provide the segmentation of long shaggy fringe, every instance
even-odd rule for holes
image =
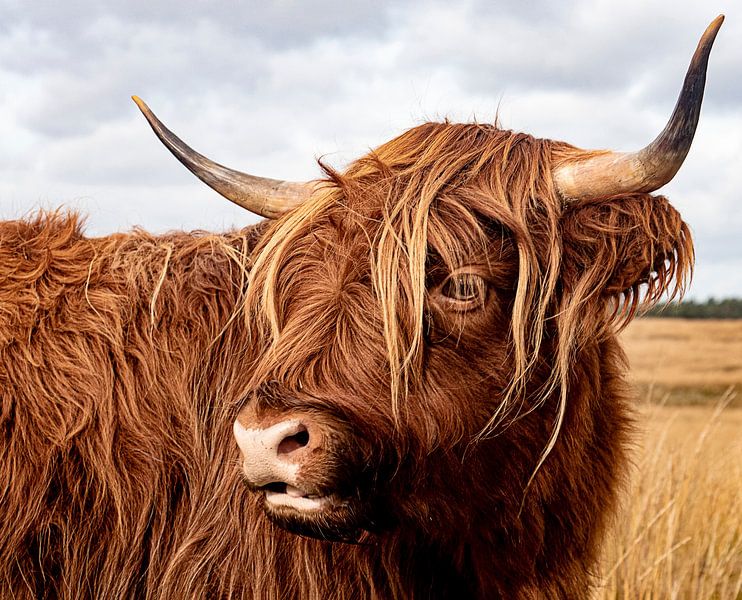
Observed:
[[[499,223],[513,235],[517,248],[518,270],[509,336],[513,358],[511,381],[479,438],[493,434],[501,422],[517,418],[517,411],[525,406],[535,407],[558,389],[561,399],[552,435],[542,457],[542,463],[553,446],[561,426],[567,400],[570,364],[583,344],[626,326],[643,304],[650,306],[667,293],[671,298],[681,293],[692,270],[693,250],[689,230],[664,198],[642,195],[597,199],[588,205],[572,206],[558,195],[551,176],[554,167],[582,152],[569,145],[483,125],[428,124],[415,128],[375,150],[341,174],[326,167],[328,180],[320,183],[315,199],[276,224],[258,253],[247,300],[249,318],[257,321],[276,344],[282,329],[277,277],[294,258],[298,239],[323,235],[315,223],[332,209],[357,214],[368,240],[374,294],[381,311],[388,358],[390,406],[399,422],[402,401],[413,381],[419,381],[428,299],[426,261],[431,249],[439,253],[450,272],[490,244],[486,223]],[[556,333],[554,368],[535,402],[526,400],[531,376],[541,354],[546,328],[553,323]]]

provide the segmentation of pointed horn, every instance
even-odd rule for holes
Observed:
[[[311,184],[290,182],[253,176],[223,166],[214,162],[195,151],[164,126],[144,102],[136,96],[131,96],[157,136],[171,153],[187,168],[201,180],[224,197],[247,210],[267,218],[276,218],[300,204],[310,196],[312,188]]]
[[[690,148],[698,122],[704,90],[708,60],[713,43],[725,17],[721,14],[708,26],[701,39],[688,69],[676,106],[668,123],[656,139],[643,149],[634,153],[594,152],[585,158],[569,159],[554,170],[554,181],[563,198],[577,201],[634,192],[652,192],[669,182],[680,168]]]

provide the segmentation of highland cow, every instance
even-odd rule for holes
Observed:
[[[135,99],[161,140],[194,173],[231,200],[270,219],[229,234],[179,233],[155,236],[140,231],[86,239],[76,216],[59,213],[0,223],[0,593],[3,598],[584,598],[595,581],[599,551],[626,469],[631,416],[617,331],[634,316],[642,301],[681,291],[694,258],[688,228],[664,197],[650,195],[674,176],[688,151],[698,119],[708,56],[722,17],[713,22],[700,42],[669,125],[652,144],[634,154],[584,150],[483,124],[429,123],[413,128],[353,163],[343,173],[327,168],[320,182],[289,183],[238,173],[198,155],[164,127],[140,99]]]

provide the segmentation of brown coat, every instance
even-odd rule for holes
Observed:
[[[340,174],[329,171],[326,183],[305,206],[273,223],[223,235],[174,233],[157,237],[141,232],[86,239],[75,216],[50,213],[0,226],[0,597],[29,598],[585,598],[596,573],[596,557],[625,472],[630,413],[621,374],[625,367],[615,330],[633,316],[641,289],[652,299],[687,276],[693,256],[687,228],[664,198],[640,194],[566,207],[553,190],[551,168],[569,152],[569,146],[481,125],[424,124],[387,143]],[[240,410],[282,412],[299,406],[334,426],[338,436],[322,476],[354,498],[353,511],[330,522],[305,524],[267,517],[261,496],[243,483],[231,427]],[[445,294],[451,275],[464,267],[484,282],[481,305],[463,309]],[[334,541],[297,536],[291,530]]]

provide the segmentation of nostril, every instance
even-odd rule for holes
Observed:
[[[305,426],[301,426],[301,428],[298,432],[283,439],[280,443],[277,449],[277,454],[282,455],[289,454],[305,446],[309,443],[309,433]]]

